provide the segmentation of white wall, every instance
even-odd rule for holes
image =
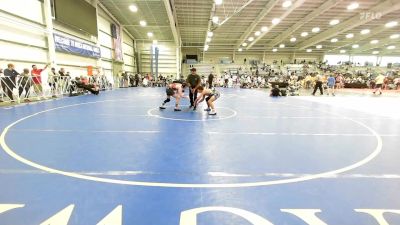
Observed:
[[[42,2],[35,0],[18,0],[26,6],[21,8],[21,4],[15,4],[16,0],[0,0],[0,44],[1,48],[0,53],[0,68],[5,68],[7,63],[13,63],[16,65],[16,69],[21,72],[25,68],[31,68],[31,64],[45,64],[48,60],[47,45],[44,21],[42,14]]]
[[[177,57],[175,44],[172,42],[158,42],[159,54],[159,74],[172,75],[176,75],[178,71],[176,63]],[[140,62],[141,72],[145,74],[146,73],[150,73],[151,71],[150,64],[151,66],[151,50],[152,42],[140,42],[136,44],[140,55]]]
[[[17,71],[21,72],[25,68],[31,68],[31,64],[36,64],[40,67],[49,62],[49,53],[47,41],[47,35],[44,16],[43,2],[38,0],[0,0],[0,44],[1,48],[0,55],[0,68],[5,68],[7,63],[11,63],[15,64]],[[79,31],[59,23],[53,20],[53,24],[54,32],[88,44],[97,46],[101,48],[101,59],[90,58],[66,53],[56,52],[55,57],[55,62],[58,68],[63,67],[74,76],[87,75],[87,66],[102,67],[106,75],[112,76],[112,52],[111,23],[119,23],[108,16],[103,10],[98,7],[98,18],[99,36],[95,37]],[[132,72],[136,70],[135,65],[133,40],[127,33],[123,32],[124,70]]]

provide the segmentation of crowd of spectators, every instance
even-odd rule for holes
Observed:
[[[32,65],[31,68],[24,68],[20,73],[15,69],[15,65],[10,63],[5,70],[0,68],[0,102],[5,101],[15,102],[19,99],[25,102],[29,102],[35,99],[38,100],[43,100],[49,98],[55,98],[59,96],[70,95],[70,96],[80,94],[87,92],[98,95],[100,90],[107,89],[110,85],[110,84],[105,76],[100,74],[92,76],[79,76],[72,79],[70,73],[61,67],[58,71],[54,68],[48,69],[49,65],[46,65],[40,68],[36,65]],[[47,76],[43,74],[47,71]],[[42,79],[46,76],[47,80]]]

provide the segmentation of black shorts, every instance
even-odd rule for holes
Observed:
[[[382,88],[382,84],[376,84],[375,88]]]

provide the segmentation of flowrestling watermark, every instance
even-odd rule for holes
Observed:
[[[380,12],[372,12],[369,11],[365,12],[361,12],[360,15],[360,20],[372,20],[379,19],[381,18],[383,14]]]

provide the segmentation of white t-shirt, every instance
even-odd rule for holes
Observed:
[[[381,75],[379,75],[375,78],[376,84],[383,84],[384,82],[385,76]]]

